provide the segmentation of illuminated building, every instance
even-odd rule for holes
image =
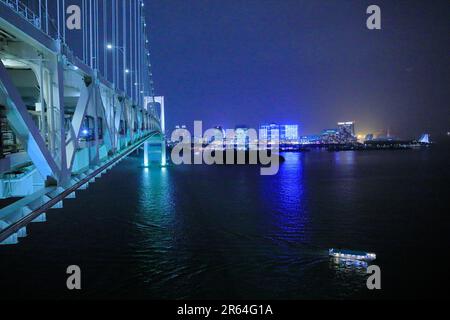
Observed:
[[[280,128],[280,140],[283,142],[298,142],[299,136],[299,129],[298,125],[281,125]]]
[[[327,129],[323,131],[321,135],[321,142],[324,144],[336,144],[340,143],[339,132],[337,129]]]
[[[319,135],[309,135],[307,136],[302,136],[299,140],[300,144],[308,145],[313,144],[321,144],[321,136]]]
[[[348,133],[355,137],[356,135],[355,126],[355,122],[351,121],[349,122],[340,122],[336,125],[338,125],[338,131]]]
[[[428,134],[423,134],[419,140],[420,143],[425,144],[430,144],[430,135]]]
[[[299,125],[280,125],[272,123],[273,124],[264,124],[260,126],[260,140],[269,143],[274,142],[272,143],[278,142],[283,144],[286,143],[298,143],[299,137]]]
[[[268,142],[272,141],[274,139],[279,139],[279,125],[275,124],[264,124],[260,126],[260,131],[259,133],[260,137],[259,137],[261,141]]]
[[[235,130],[235,131],[236,138],[235,136],[236,143],[236,148],[239,150],[246,150],[249,143],[248,131],[248,127],[244,126],[237,126]]]

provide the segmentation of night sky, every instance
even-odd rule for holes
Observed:
[[[302,134],[319,133],[322,129],[335,127],[337,121],[356,120],[359,133],[378,132],[389,129],[391,133],[403,137],[414,137],[424,132],[443,133],[450,130],[450,67],[449,63],[450,1],[280,0],[145,0],[148,21],[151,26],[151,43],[153,72],[157,94],[166,95],[168,130],[180,123],[191,127],[194,120],[203,120],[206,126],[220,125],[229,128],[241,123],[253,127],[265,122],[300,123]],[[380,5],[382,12],[382,31],[371,31],[366,28],[366,8],[372,4]]]

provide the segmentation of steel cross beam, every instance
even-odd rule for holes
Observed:
[[[59,178],[61,172],[49,151],[37,127],[33,121],[24,103],[21,98],[19,93],[12,82],[2,61],[0,59],[0,89],[5,93],[7,104],[7,119],[24,144],[29,156],[43,178],[45,180],[51,177],[55,179]]]

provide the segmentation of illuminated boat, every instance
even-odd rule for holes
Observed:
[[[333,249],[329,249],[329,255],[332,257],[339,259],[351,260],[366,261],[368,262],[376,260],[376,255],[375,253],[371,253],[359,251],[345,250]]]

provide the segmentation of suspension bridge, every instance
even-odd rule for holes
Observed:
[[[71,1],[59,0],[0,0],[0,244],[14,244],[27,235],[27,225],[32,222],[45,222],[47,210],[62,208],[64,198],[76,198],[76,190],[84,189],[97,178],[112,168],[121,160],[150,141],[161,146],[159,161],[165,166],[164,109],[164,97],[155,97],[150,60],[150,42],[147,36],[149,29],[145,15],[145,3],[141,0],[85,0]],[[75,20],[74,27],[69,29],[69,17]],[[145,153],[145,165],[149,165],[149,156]]]

